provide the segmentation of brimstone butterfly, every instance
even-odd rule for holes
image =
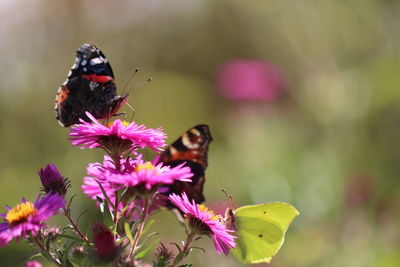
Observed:
[[[236,240],[236,247],[231,252],[236,258],[245,263],[254,263],[269,262],[272,258],[280,249],[284,241],[285,234],[291,222],[299,213],[296,208],[287,203],[279,202],[245,206],[241,207],[235,210],[228,209],[225,220],[227,227],[235,229],[235,234],[238,238]]]

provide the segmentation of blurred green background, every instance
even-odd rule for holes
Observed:
[[[76,49],[84,42],[98,45],[111,62],[120,91],[135,67],[141,68],[128,87],[130,94],[129,104],[136,109],[134,120],[150,127],[164,126],[171,142],[187,129],[199,123],[209,123],[214,137],[210,150],[205,191],[209,206],[222,205],[217,201],[226,199],[221,189],[232,195],[236,204],[241,205],[274,201],[288,201],[302,212],[289,230],[284,246],[269,266],[278,267],[301,266],[400,266],[400,208],[400,148],[400,29],[400,2],[395,0],[363,0],[341,1],[308,0],[300,1],[278,0],[192,0],[100,1],[0,0],[0,160],[1,206],[17,204],[23,196],[34,200],[41,186],[36,171],[48,163],[56,163],[63,174],[72,180],[72,194],[78,195],[73,204],[76,217],[84,208],[89,210],[85,218],[97,215],[94,203],[83,196],[80,187],[88,163],[101,160],[103,151],[73,149],[67,139],[69,130],[59,126],[54,117],[54,99],[58,87],[65,79],[74,59]],[[278,96],[267,99],[233,99],[222,94],[217,82],[225,65],[232,60],[251,60],[268,64],[279,73],[280,84],[266,90],[276,90]],[[199,250],[189,259],[197,266],[243,266],[231,257],[219,256],[213,252],[212,242],[208,239],[202,242],[207,252],[206,256]],[[22,266],[29,249],[21,240],[0,249],[1,266]],[[181,229],[175,234],[170,229],[175,222],[172,215],[164,211],[155,218],[165,226],[158,229],[167,243],[183,235]],[[236,79],[257,79],[257,75],[249,78],[239,70],[231,75]],[[153,77],[153,82],[140,86],[149,77]],[[129,119],[133,110],[124,107]],[[65,222],[61,217],[54,222],[60,224]],[[87,227],[87,222],[82,221],[82,228]]]

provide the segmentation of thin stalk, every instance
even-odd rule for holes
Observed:
[[[63,208],[64,214],[64,215],[68,220],[77,234],[86,242],[90,243],[90,242],[85,234],[84,234],[79,230],[78,226],[74,220],[73,219],[71,215],[69,209],[68,211],[65,207]]]
[[[144,204],[143,211],[140,224],[135,234],[134,241],[131,250],[129,254],[129,258],[133,256],[139,241],[143,231],[146,220],[148,216],[149,201],[147,197],[145,200],[144,198]]]
[[[195,233],[191,232],[193,233],[190,233],[187,237],[185,244],[182,251],[184,254],[188,254],[188,253],[190,249],[190,245],[193,240],[195,236]]]
[[[194,239],[196,235],[196,234],[192,232],[187,236],[186,241],[182,250],[177,256],[175,259],[175,260],[171,266],[171,267],[175,266],[184,259],[186,258],[190,251],[190,245]]]
[[[118,207],[119,203],[118,192],[116,192],[115,195],[114,212],[114,219],[113,221],[116,229],[117,226],[117,224],[116,226],[118,220],[117,215],[118,217]],[[112,159],[113,159],[116,170],[119,171],[121,170],[120,157],[120,155],[112,155]]]
[[[38,236],[33,236],[33,238],[35,242],[41,250],[43,252],[47,252],[49,255],[51,259],[56,265],[61,267],[63,266],[62,264],[58,262],[58,260],[53,257],[50,253],[51,252],[47,251],[43,245],[37,237]]]

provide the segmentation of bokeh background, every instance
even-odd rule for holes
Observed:
[[[98,216],[94,203],[83,196],[80,187],[88,163],[101,160],[102,151],[73,149],[67,139],[69,130],[59,126],[54,117],[54,99],[58,86],[64,81],[75,56],[75,50],[83,43],[93,43],[101,48],[112,64],[120,92],[135,67],[141,69],[127,88],[130,94],[129,104],[135,108],[134,120],[150,127],[163,126],[172,141],[189,128],[199,123],[209,123],[214,139],[209,154],[209,166],[205,191],[209,205],[221,210],[228,205],[222,188],[232,195],[236,204],[241,205],[274,201],[288,201],[301,211],[288,232],[286,243],[269,266],[278,267],[301,266],[400,266],[400,179],[400,34],[400,2],[395,0],[363,0],[341,1],[308,0],[302,1],[276,0],[198,0],[186,1],[170,0],[122,1],[76,0],[63,1],[45,0],[0,0],[0,206],[15,205],[23,197],[36,198],[40,185],[36,170],[48,163],[56,163],[63,174],[71,179],[73,184],[72,194],[77,194],[72,206],[77,217],[82,210],[88,210],[81,223],[83,228],[88,227],[87,219]],[[209,239],[201,243],[207,250],[206,256],[199,250],[189,259],[197,266],[243,266],[232,258],[216,255]],[[29,249],[23,241],[0,248],[1,266],[22,266]],[[156,229],[167,243],[181,236],[182,230],[170,231],[176,221],[168,212],[162,212],[154,218],[162,225]],[[124,107],[128,120],[133,113],[131,109]],[[55,223],[65,223],[60,217]],[[151,76],[152,82],[143,84]]]

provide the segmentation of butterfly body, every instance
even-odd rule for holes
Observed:
[[[106,119],[114,115],[128,99],[128,95],[122,95],[120,96],[116,94],[116,86],[112,69],[107,59],[101,51],[95,45],[84,44],[79,48],[74,65],[73,65],[66,81],[60,87],[57,94],[55,108],[56,114],[56,118],[62,126],[68,127],[79,122],[80,118],[88,122],[89,120],[85,113],[86,111],[90,113],[97,119]]]
[[[213,140],[208,125],[197,125],[186,132],[173,143],[166,148],[161,154],[159,160],[165,164],[173,167],[183,163],[190,168],[192,173],[193,173],[192,182],[176,182],[169,186],[169,190],[166,195],[173,193],[179,194],[186,193],[189,199],[193,200],[199,204],[205,201],[205,198],[203,194],[203,189],[205,181],[205,171],[208,165],[207,160],[209,144]]]

